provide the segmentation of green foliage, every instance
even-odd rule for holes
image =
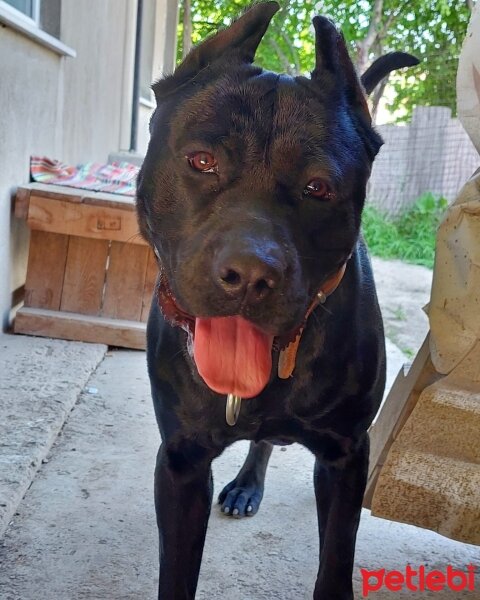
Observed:
[[[408,121],[415,105],[446,106],[451,108],[452,114],[456,115],[456,75],[461,48],[466,32],[471,13],[465,1],[430,0],[425,2],[412,2],[406,11],[405,18],[409,18],[411,24],[404,29],[394,28],[389,35],[389,46],[397,48],[402,48],[416,55],[422,61],[419,66],[406,72],[392,75],[390,81],[394,90],[393,101],[386,107],[392,112],[402,113],[398,121]]]
[[[290,73],[307,71],[313,68],[314,56],[314,37],[310,19],[316,14],[315,6],[317,3],[311,0],[280,0],[281,9],[272,22],[257,53],[256,61],[265,68],[271,70]],[[192,42],[196,44],[216,31],[218,26],[226,26],[246,8],[251,3],[245,0],[191,0],[192,8]],[[177,60],[180,61],[183,53],[182,41],[183,27],[183,2],[181,2],[178,35]]]
[[[382,33],[370,51],[369,58],[373,59],[383,53],[394,50],[404,50],[417,55],[422,61],[418,67],[395,75],[391,78],[394,94],[388,108],[403,120],[409,119],[413,107],[420,104],[450,106],[455,113],[455,75],[462,42],[465,36],[470,14],[466,0],[384,0],[381,20],[378,27]],[[374,0],[280,0],[281,10],[275,17],[258,51],[257,62],[267,69],[293,74],[309,72],[314,65],[314,38],[311,20],[314,15],[319,13],[328,15],[340,26],[355,58],[359,43],[365,38],[372,16]],[[217,25],[225,26],[249,4],[248,0],[192,0],[193,40],[195,44],[216,31]],[[181,2],[179,31],[178,60],[182,57],[182,32],[183,2]]]
[[[429,192],[420,197],[414,205],[395,218],[390,218],[371,205],[367,204],[364,210],[362,220],[362,230],[371,254],[388,259],[396,259],[433,268],[436,232],[448,204],[445,198],[438,198]]]

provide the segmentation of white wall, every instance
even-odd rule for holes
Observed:
[[[12,292],[23,283],[27,250],[28,232],[25,225],[12,217],[13,195],[16,186],[29,181],[29,154],[39,153],[55,156],[59,155],[61,148],[61,109],[58,102],[62,95],[62,58],[20,34],[8,28],[0,27],[0,99],[1,112],[0,125],[0,314],[2,325],[6,325]]]
[[[60,118],[62,125],[62,159],[68,162],[105,161],[109,152],[120,147],[123,133],[128,132],[130,123],[131,87],[133,64],[133,33],[135,26],[135,2],[128,0],[64,0],[62,4],[62,40],[77,51],[76,59],[65,60],[63,66],[63,114]],[[125,75],[130,85],[123,84]],[[129,110],[124,112],[125,104]],[[122,119],[125,124],[122,131]]]
[[[9,324],[12,294],[24,284],[29,234],[24,222],[15,219],[12,214],[14,189],[29,181],[29,157],[33,154],[41,154],[75,164],[86,161],[106,161],[109,153],[129,147],[136,9],[136,0],[62,0],[61,21],[61,41],[76,51],[76,58],[64,57],[0,23],[0,320],[3,329]],[[163,71],[164,60],[173,62],[177,0],[158,0],[156,19],[156,70]],[[143,113],[142,151],[146,147],[149,110]]]
[[[171,73],[174,69],[176,56],[176,33],[178,18],[179,2],[176,0],[156,0],[155,29],[154,59],[152,67],[152,82],[158,79],[163,75]],[[148,145],[149,137],[149,131],[148,127],[151,115],[153,111],[154,105],[150,106],[140,103],[139,112],[138,137],[138,153],[145,154]]]
[[[28,231],[23,221],[19,221],[12,216],[13,194],[16,186],[29,182],[29,158],[31,154],[41,154],[75,163],[87,160],[105,160],[110,150],[118,148],[123,130],[128,130],[130,117],[122,112],[124,100],[122,94],[124,72],[131,72],[134,58],[123,50],[126,30],[135,26],[127,9],[135,7],[135,0],[81,0],[63,0],[61,17],[61,40],[77,52],[77,58],[65,58],[7,27],[0,27],[0,104],[2,111],[0,130],[0,315],[3,327],[7,325],[12,301],[12,293],[23,285],[28,248]]]

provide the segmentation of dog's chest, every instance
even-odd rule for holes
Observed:
[[[282,446],[298,443],[308,448],[319,458],[327,462],[335,462],[346,456],[350,451],[354,438],[353,432],[339,432],[325,413],[317,406],[306,414],[300,409],[298,413],[291,409],[285,409],[282,401],[277,398],[275,407],[269,406],[268,399],[264,403],[264,407],[257,408],[261,401],[256,402],[257,406],[244,401],[238,421],[233,427],[216,422],[216,426],[211,429],[209,437],[219,449],[228,446],[237,441],[248,440],[258,443],[264,441],[275,445]]]

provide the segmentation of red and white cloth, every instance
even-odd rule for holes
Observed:
[[[136,180],[140,167],[127,162],[122,162],[107,164],[95,163],[91,162],[75,166],[65,164],[57,160],[53,160],[46,157],[32,156],[30,164],[31,174],[33,180],[40,183],[58,185],[130,196],[135,196]]]

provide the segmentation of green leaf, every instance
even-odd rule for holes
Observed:
[[[409,121],[413,108],[417,105],[449,106],[455,116],[456,110],[455,81],[458,58],[470,16],[470,12],[464,0],[384,0],[380,28],[389,22],[389,27],[383,31],[381,39],[372,50],[370,59],[388,51],[401,50],[413,53],[421,59],[421,64],[415,68],[393,74],[389,79],[394,98],[388,105],[393,121]],[[311,20],[315,14],[320,13],[330,16],[342,30],[355,59],[356,44],[365,38],[372,16],[374,0],[280,0],[281,10],[275,17],[258,51],[256,62],[268,70],[294,73],[298,62],[303,73],[311,71],[314,63],[314,43]],[[215,31],[218,25],[224,26],[247,6],[244,0],[192,0],[193,42],[198,42]],[[181,2],[178,43],[178,61],[182,55],[182,34],[183,2]]]

